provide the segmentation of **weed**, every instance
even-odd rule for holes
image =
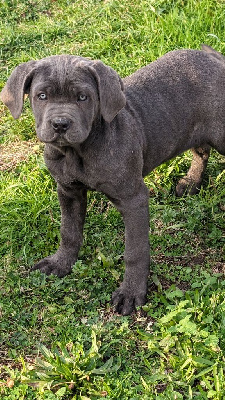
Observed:
[[[171,390],[171,386],[176,391],[183,393],[184,398],[201,398],[205,399],[210,398],[223,399],[225,394],[224,369],[224,335],[225,331],[224,310],[225,305],[224,300],[224,282],[218,281],[218,277],[212,277],[206,273],[201,278],[201,283],[197,285],[193,283],[191,290],[185,293],[173,286],[168,289],[164,294],[160,293],[160,300],[166,305],[167,313],[158,319],[151,333],[144,332],[140,332],[141,336],[145,338],[148,342],[148,351],[146,355],[145,363],[151,374],[145,382],[145,386],[152,393],[152,383],[157,387],[158,383],[166,385],[166,391]],[[153,371],[150,357],[156,355],[160,360],[159,366]],[[148,313],[148,305],[144,308]]]
[[[99,392],[94,381],[93,377],[97,375],[106,375],[117,371],[119,365],[113,365],[113,358],[108,359],[105,363],[99,366],[99,360],[103,358],[103,355],[99,353],[99,345],[97,342],[95,332],[92,330],[92,341],[91,348],[85,352],[84,345],[77,340],[76,344],[70,343],[64,345],[57,343],[58,347],[51,351],[43,345],[39,346],[43,358],[37,358],[33,366],[27,366],[22,359],[23,366],[22,375],[22,381],[31,385],[39,388],[42,393],[46,389],[52,389],[59,398],[64,397],[67,392],[72,393],[74,400],[80,398],[90,398],[86,396],[101,396],[101,392],[107,394],[105,391]]]

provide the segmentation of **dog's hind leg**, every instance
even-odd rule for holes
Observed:
[[[186,176],[180,179],[176,187],[176,195],[179,197],[183,196],[186,193],[192,195],[198,193],[201,187],[202,182],[204,174],[208,161],[210,153],[210,146],[206,145],[201,147],[195,148],[192,149],[193,157],[191,165]]]

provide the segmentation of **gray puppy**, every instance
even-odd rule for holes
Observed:
[[[68,55],[51,56],[38,61],[31,61],[20,65],[13,71],[1,93],[1,99],[9,108],[14,118],[18,118],[22,112],[24,93],[28,93],[36,123],[37,137],[46,144],[44,154],[46,165],[58,184],[58,195],[62,213],[60,246],[56,253],[38,262],[34,267],[47,274],[55,274],[62,277],[70,272],[72,265],[76,262],[82,241],[88,189],[100,191],[106,195],[121,213],[125,224],[125,258],[126,268],[123,282],[113,294],[112,299],[117,311],[125,315],[130,314],[135,308],[145,304],[150,261],[148,236],[149,232],[148,191],[143,181],[143,177],[163,162],[191,148],[194,154],[193,161],[186,177],[178,183],[177,194],[181,195],[186,191],[193,193],[199,190],[208,158],[210,145],[225,155],[225,58],[210,47],[203,45],[203,51],[193,50],[184,50],[172,51],[123,80],[118,75],[115,71],[101,62]]]

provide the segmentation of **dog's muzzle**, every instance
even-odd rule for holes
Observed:
[[[68,118],[64,117],[55,117],[55,118],[51,120],[51,125],[56,133],[64,133],[68,130],[70,126],[72,121]]]

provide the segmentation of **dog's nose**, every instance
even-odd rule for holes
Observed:
[[[62,133],[67,131],[70,125],[71,121],[71,120],[65,117],[57,117],[51,120],[51,124],[54,130],[59,133]]]

